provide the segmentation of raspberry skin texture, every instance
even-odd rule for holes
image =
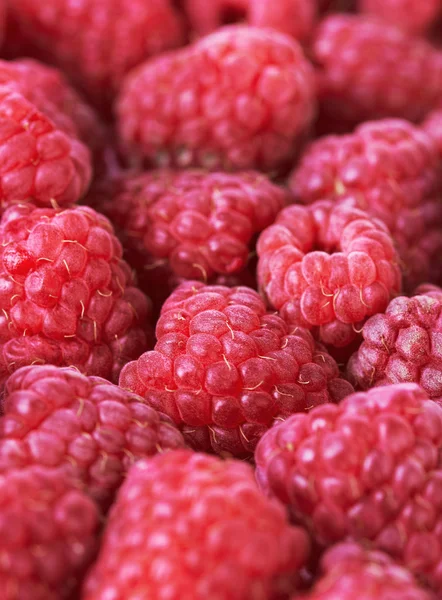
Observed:
[[[425,132],[432,138],[436,145],[438,151],[439,157],[442,161],[442,103],[439,107],[430,113],[429,113],[422,125]]]
[[[223,454],[246,457],[253,453],[258,439],[277,419],[322,403],[340,400],[353,391],[349,383],[339,378],[339,371],[335,362],[321,346],[315,344],[310,333],[300,328],[290,334],[284,321],[276,314],[266,314],[265,304],[258,293],[246,287],[229,288],[220,286],[207,286],[200,282],[186,282],[176,289],[163,306],[156,330],[157,341],[154,351],[148,352],[123,368],[120,378],[120,386],[142,396],[148,404],[169,416],[181,429],[187,442],[196,449]]]
[[[401,282],[401,275],[392,238],[384,224],[347,201],[336,203],[325,199],[306,207],[295,205],[289,206],[279,213],[275,223],[261,234],[257,242],[258,262],[258,281],[261,289],[270,303],[291,326],[299,326],[314,330],[321,342],[329,346],[344,347],[352,343],[357,337],[360,324],[372,315],[385,310],[391,297],[399,293]]]
[[[53,0],[49,6],[36,0],[13,0],[12,11],[22,27],[24,35],[41,48],[46,59],[62,68],[98,105],[108,106],[126,73],[152,55],[180,45],[184,42],[184,31],[180,16],[169,0],[80,0],[73,3],[69,0]]]
[[[198,170],[180,171],[163,169],[123,178],[115,188],[114,196],[105,211],[121,230],[125,246],[131,254],[136,256],[135,262],[143,269],[149,257],[168,264],[172,273],[181,278],[209,280],[219,274],[227,275],[239,272],[246,267],[253,237],[272,223],[278,213],[288,201],[288,194],[281,188],[273,184],[263,175],[257,172],[246,172],[234,174],[210,173]]]
[[[419,295],[409,298],[401,296],[392,300],[384,313],[380,313],[370,318],[365,324],[362,331],[363,342],[359,349],[351,358],[348,365],[348,375],[360,388],[365,389],[375,386],[406,382],[417,383],[434,399],[442,397],[442,289],[439,288],[437,293]]]
[[[46,467],[61,467],[82,483],[84,491],[104,508],[112,501],[115,493],[132,463],[141,458],[152,456],[158,452],[185,447],[183,437],[169,419],[145,404],[142,399],[100,378],[85,376],[70,368],[60,368],[49,365],[25,367],[17,371],[8,379],[2,403],[4,414],[0,419],[0,472],[7,472],[14,468],[22,468],[34,464]]]
[[[406,289],[411,290],[424,281],[440,281],[442,245],[442,208],[440,200],[440,180],[437,150],[433,140],[417,126],[400,119],[387,119],[364,123],[351,134],[326,136],[312,143],[305,151],[298,166],[294,169],[289,180],[289,186],[297,202],[308,204],[321,199],[338,200],[351,198],[355,205],[383,221],[388,227],[396,242],[404,272]]]
[[[265,434],[256,448],[257,479],[264,492],[275,496],[287,505],[294,520],[307,526],[319,545],[327,547],[343,540],[359,542],[387,553],[440,593],[442,589],[442,469],[440,463],[440,452],[442,445],[442,410],[417,384],[398,384],[353,394],[338,405],[331,404],[313,409],[308,413],[294,415]]]
[[[0,381],[22,366],[45,363],[60,366],[74,366],[84,373],[116,380],[123,364],[146,350],[146,329],[149,306],[147,298],[134,286],[130,268],[122,259],[122,249],[108,220],[87,206],[64,210],[36,208],[29,204],[10,207],[4,214],[0,224],[0,310]]]
[[[409,571],[398,565],[387,555],[381,552],[371,551],[353,543],[342,543],[335,546],[326,552],[321,561],[322,575],[315,584],[311,593],[302,598],[306,600],[376,600],[436,600],[427,590],[419,586]],[[296,600],[299,596],[291,599]]]
[[[107,598],[167,598],[171,600],[203,600],[210,597],[225,600],[248,600],[253,597],[273,599],[283,597],[278,592],[289,584],[305,561],[309,551],[308,538],[304,530],[289,525],[283,507],[277,502],[268,500],[258,490],[250,466],[234,460],[225,461],[199,453],[176,451],[138,462],[131,470],[112,509],[97,562],[87,577],[83,595],[84,600],[103,600]]]
[[[331,118],[357,123],[372,119],[395,117],[418,122],[439,103],[442,96],[442,54],[424,40],[409,36],[394,26],[364,15],[333,15],[326,18],[318,28],[313,45],[313,58],[318,67],[318,90],[321,106]]]
[[[97,508],[92,500],[63,473],[59,470],[36,466],[31,466],[20,469],[12,469],[0,475],[0,550],[2,558],[0,566],[0,589],[5,600],[69,600],[82,578],[86,569],[92,561],[96,550],[99,520]]]
[[[315,24],[316,10],[315,2],[308,0],[214,0],[210,2],[203,0],[185,0],[184,3],[187,16],[194,31],[201,35],[205,35],[223,26],[233,18],[237,21],[246,22],[251,26],[262,27],[269,27],[291,36],[298,40],[303,41],[309,38]]]
[[[370,15],[397,27],[406,32],[413,34],[423,34],[436,20],[441,8],[440,0],[425,0],[421,2],[417,2],[414,0],[358,0],[359,12]]]
[[[189,168],[198,167],[214,170],[242,170],[253,169],[273,173],[286,169],[297,154],[315,115],[315,96],[313,71],[297,41],[273,30],[241,26],[229,26],[203,38],[187,48],[150,60],[130,73],[124,83],[116,104],[117,122],[123,149],[136,165],[143,159],[148,166]]]

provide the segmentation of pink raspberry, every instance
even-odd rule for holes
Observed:
[[[88,207],[78,207],[66,210],[36,209],[30,204],[11,207],[4,213],[0,226],[0,310],[0,380],[4,381],[10,373],[25,365],[47,363],[62,366],[75,366],[83,373],[116,379],[122,366],[145,350],[146,346],[145,326],[148,309],[147,299],[133,284],[130,268],[122,259],[122,249],[108,220]]]
[[[44,57],[63,68],[96,102],[107,105],[112,99],[126,73],[148,57],[181,44],[184,40],[182,22],[171,0],[86,0],[51,0],[49,4],[35,0],[15,0],[10,4],[13,15],[21,24],[24,35],[42,49]]]
[[[357,206],[383,221],[387,225],[395,240],[403,266],[407,289],[413,289],[423,281],[439,281],[441,277],[442,259],[442,205],[440,201],[438,162],[437,152],[433,142],[421,129],[406,121],[395,119],[368,122],[358,127],[352,134],[323,137],[309,146],[291,176],[289,186],[297,201],[308,204],[320,199],[339,200],[343,198],[351,198]]]
[[[416,34],[424,33],[436,19],[441,9],[441,0],[423,0],[419,1],[413,0],[358,0],[359,8],[361,12],[374,16],[409,33]]]
[[[297,152],[315,114],[315,100],[313,71],[296,41],[276,31],[251,27],[231,26],[205,37],[189,47],[146,62],[127,77],[117,102],[117,114],[120,136],[126,152],[136,161],[144,158],[148,164],[156,166],[199,167],[224,170],[258,169],[269,173],[286,168]]]
[[[134,259],[132,263],[141,272],[149,258],[169,264],[172,273],[182,278],[208,280],[219,274],[227,275],[239,272],[246,267],[253,237],[273,222],[277,214],[287,202],[287,195],[283,189],[273,184],[263,175],[256,172],[247,172],[235,174],[209,173],[202,171],[181,171],[160,170],[123,178],[115,187],[113,198],[105,210],[121,230],[126,247]]]
[[[317,333],[320,340],[327,345],[341,347],[349,345],[357,336],[360,325],[369,317],[385,309],[391,297],[400,291],[401,274],[397,263],[398,259],[391,236],[384,224],[347,201],[336,203],[332,201],[319,201],[309,206],[289,206],[279,213],[275,223],[261,234],[257,245],[258,257],[258,279],[260,286],[270,303],[290,325],[318,329]]]
[[[286,503],[295,521],[307,524],[318,544],[327,547],[341,540],[358,541],[389,554],[440,593],[442,589],[442,470],[440,460],[442,445],[442,410],[417,384],[398,384],[354,394],[339,404],[318,407],[308,413],[294,415],[265,434],[256,449],[257,478],[263,490]]]
[[[434,600],[429,592],[420,587],[409,571],[398,565],[387,555],[381,552],[367,550],[357,544],[349,543],[343,543],[335,546],[326,552],[321,561],[321,565],[323,574],[315,584],[313,590],[307,596],[303,596],[303,600],[353,600],[357,599],[364,600]],[[300,600],[298,595],[291,600]]]
[[[440,160],[442,160],[442,103],[440,107],[429,113],[422,125],[424,130],[433,140],[436,144],[439,155]]]
[[[224,25],[236,22],[246,22],[252,26],[263,27],[271,27],[283,33],[290,35],[299,40],[304,40],[309,37],[312,31],[316,15],[316,0],[210,0],[184,0],[185,9],[193,30],[199,34],[205,35]]]
[[[392,300],[385,311],[371,317],[365,324],[362,331],[363,342],[359,349],[351,358],[348,367],[349,374],[359,387],[366,389],[370,387],[405,382],[416,382],[433,398],[442,397],[442,288],[435,288],[427,295],[423,289],[422,294],[409,298],[401,296]]]
[[[61,467],[79,480],[87,493],[105,507],[112,499],[130,465],[137,460],[166,450],[185,447],[183,438],[168,418],[146,405],[141,398],[97,377],[86,377],[73,369],[50,366],[29,366],[16,371],[7,381],[3,402],[4,416],[0,418],[0,473],[34,464],[49,467]],[[28,412],[22,412],[25,405],[30,407]]]
[[[313,51],[313,57],[318,66],[319,94],[323,109],[330,117],[354,123],[386,117],[398,117],[413,121],[420,121],[442,99],[442,54],[424,40],[408,36],[395,27],[363,15],[334,15],[325,19],[317,30]]]
[[[230,288],[219,286],[207,286],[199,282],[185,282],[166,300],[156,329],[157,343],[154,349],[123,368],[119,385],[142,396],[150,405],[171,417],[183,432],[185,439],[195,448],[219,453],[228,452],[233,455],[246,456],[253,452],[258,438],[278,419],[329,401],[338,401],[353,391],[348,382],[340,379],[337,364],[321,346],[315,344],[309,332],[300,328],[290,334],[284,321],[276,314],[267,314],[263,300],[255,291],[245,287]]]
[[[309,549],[308,539],[304,530],[289,525],[285,512],[279,503],[265,498],[258,490],[250,466],[234,460],[225,461],[199,453],[176,451],[138,462],[131,470],[121,489],[110,516],[97,562],[88,576],[82,598],[86,600],[103,600],[107,598],[164,598],[190,600],[213,598],[220,600],[238,600],[286,598],[299,569],[306,560]]]
[[[0,589],[5,600],[69,600],[77,588],[86,569],[92,561],[97,545],[99,517],[95,503],[60,470],[36,466],[30,466],[0,474]]]

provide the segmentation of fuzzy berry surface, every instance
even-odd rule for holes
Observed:
[[[263,175],[257,172],[248,172],[233,174],[207,172],[198,170],[178,171],[163,169],[123,178],[105,210],[121,231],[126,249],[135,257],[132,263],[141,273],[150,257],[167,265],[175,276],[190,279],[199,279],[207,281],[217,275],[228,275],[240,272],[246,267],[254,236],[272,223],[278,213],[288,201],[288,196],[282,188],[273,184]]]
[[[439,155],[440,160],[442,160],[442,102],[441,105],[429,114],[422,124],[424,131],[432,138],[436,145]]]
[[[352,343],[358,336],[359,324],[374,314],[385,310],[391,297],[400,290],[401,278],[397,255],[391,236],[383,223],[356,207],[349,199],[339,203],[328,200],[316,202],[309,206],[292,205],[280,212],[275,223],[260,235],[257,246],[258,258],[258,279],[260,287],[270,303],[291,326],[302,326],[316,331],[321,342],[331,346],[344,347]]]
[[[342,540],[358,541],[388,553],[440,593],[442,589],[442,470],[440,460],[442,444],[442,408],[428,398],[427,394],[417,384],[398,384],[353,394],[338,405],[331,404],[316,408],[309,413],[294,415],[265,434],[256,449],[257,478],[263,490],[287,504],[295,521],[307,525],[318,543],[326,547]]]
[[[21,26],[23,36],[42,49],[45,59],[61,67],[97,104],[108,106],[126,73],[148,57],[177,46],[184,42],[184,33],[181,19],[171,0],[80,0],[73,3],[69,0],[51,0],[50,4],[42,3],[37,0],[15,0],[11,5],[12,13]]]
[[[281,594],[292,582],[308,555],[308,539],[304,530],[289,525],[284,509],[278,502],[270,501],[261,494],[254,480],[252,468],[238,461],[225,461],[199,453],[176,451],[138,462],[129,473],[111,512],[98,560],[86,579],[83,600],[98,600],[142,597],[175,600],[203,600],[210,597],[225,600],[248,600],[252,598],[287,598],[287,594]]]
[[[411,34],[423,34],[436,20],[441,10],[441,4],[440,0],[426,0],[419,2],[412,0],[358,0],[358,5],[359,11],[377,18],[402,30]]]
[[[8,378],[2,402],[4,415],[0,419],[0,472],[6,472],[14,468],[22,468],[34,464],[46,467],[61,467],[82,483],[84,491],[104,507],[112,500],[128,469],[138,459],[171,449],[184,448],[183,437],[169,419],[145,404],[142,399],[100,378],[84,376],[71,368],[60,368],[49,365],[23,367]]]
[[[442,288],[428,294],[416,295],[410,298],[402,296],[393,299],[385,311],[371,317],[365,324],[362,331],[363,342],[358,351],[351,357],[348,367],[348,373],[351,378],[360,388],[365,389],[375,386],[406,382],[417,382],[428,394],[432,399],[442,397]]]
[[[0,475],[0,551],[2,559],[0,565],[0,587],[3,600],[67,600],[71,598],[96,552],[99,521],[98,511],[93,501],[60,470],[36,466],[29,466],[21,469],[12,469]]]
[[[238,170],[255,169],[265,172],[273,172],[286,169],[297,153],[315,114],[314,72],[297,41],[274,30],[242,26],[229,26],[199,40],[190,46],[149,61],[131,72],[124,82],[116,106],[118,128],[124,151],[137,163],[144,159],[149,166],[170,167],[201,167],[213,170]]]
[[[200,282],[185,282],[173,292],[164,305],[156,330],[157,342],[154,350],[123,367],[119,385],[140,395],[156,409],[167,414],[180,428],[189,444],[197,449],[248,457],[253,451],[259,438],[277,419],[322,403],[340,400],[352,391],[350,384],[339,378],[339,371],[335,362],[322,347],[316,344],[309,332],[300,328],[290,332],[284,321],[276,314],[267,314],[265,304],[257,292],[246,287],[230,288],[219,286],[207,286]]]
[[[122,259],[122,249],[108,220],[87,206],[64,210],[36,208],[29,204],[10,207],[4,214],[0,224],[1,249],[0,255],[0,378],[3,382],[7,376],[22,366],[45,363],[61,366],[74,366],[86,374],[116,379],[123,364],[146,350],[146,336],[145,331],[149,306],[147,298],[134,286],[130,268]]]
[[[306,600],[377,600],[435,600],[431,593],[420,586],[409,571],[395,563],[387,554],[377,551],[368,550],[354,543],[342,543],[333,547],[325,553],[321,560],[321,568],[322,574],[315,584],[312,591],[301,599]],[[292,600],[300,600],[300,596],[296,596]]]
[[[399,252],[406,288],[411,290],[424,281],[441,281],[442,258],[442,205],[440,199],[440,175],[437,148],[432,138],[414,124],[398,119],[385,119],[365,123],[356,128],[352,134],[325,136],[314,142],[306,149],[299,163],[290,176],[289,186],[297,202],[309,204],[317,200],[326,199],[337,201],[351,198],[356,205],[384,222],[393,236]]]
[[[304,42],[310,35],[315,25],[316,9],[316,2],[309,0],[213,0],[209,3],[205,0],[184,0],[184,6],[192,28],[198,34],[205,35],[227,24],[234,22],[245,22],[252,26],[263,27],[270,27]]]
[[[396,27],[365,15],[350,15],[340,14],[326,17],[316,31],[313,47],[313,58],[318,67],[319,97],[323,108],[330,117],[354,123],[387,117],[396,117],[418,122],[438,104],[442,96],[442,54],[425,40],[407,35]]]

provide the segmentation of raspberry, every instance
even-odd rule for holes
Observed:
[[[287,200],[287,194],[258,172],[247,172],[235,174],[209,173],[202,171],[182,171],[159,170],[124,178],[115,187],[115,194],[106,212],[122,230],[126,246],[135,258],[132,264],[142,271],[149,256],[168,263],[172,272],[178,277],[207,280],[218,274],[230,274],[240,272],[246,266],[253,236],[272,223]]]
[[[0,420],[0,473],[34,464],[50,467],[63,467],[80,481],[89,495],[105,506],[111,501],[129,466],[136,460],[169,449],[184,447],[184,439],[168,418],[149,407],[138,397],[100,378],[83,376],[73,369],[50,366],[31,366],[20,369],[8,378],[3,403],[4,415]],[[25,414],[22,407],[30,401],[32,409]]]
[[[395,239],[405,271],[407,289],[413,289],[422,281],[440,280],[442,248],[442,207],[438,189],[439,181],[437,152],[433,142],[421,129],[405,121],[394,119],[368,122],[358,127],[353,134],[327,136],[311,144],[304,154],[299,165],[292,173],[289,184],[296,200],[308,204],[320,199],[334,199],[351,198],[357,206],[385,222]]]
[[[170,0],[75,0],[51,0],[50,4],[36,0],[15,0],[11,6],[14,15],[22,25],[25,35],[43,49],[46,58],[62,67],[96,102],[107,105],[114,95],[126,73],[149,56],[179,45],[184,41],[182,23]]]
[[[321,563],[323,575],[316,583],[312,592],[306,596],[303,600],[353,600],[357,599],[364,600],[432,600],[432,596],[417,584],[410,572],[396,564],[385,553],[366,550],[357,544],[343,543],[329,549],[322,559]]]
[[[127,77],[117,102],[117,113],[120,136],[127,152],[134,160],[144,158],[148,164],[156,166],[198,167],[226,170],[256,169],[267,172],[287,168],[299,149],[300,143],[312,121],[315,111],[313,71],[296,41],[275,31],[250,27],[231,26],[205,37],[191,46],[147,62],[134,71]]]
[[[366,389],[373,386],[405,382],[414,382],[419,384],[431,398],[442,397],[442,288],[436,288],[438,293],[418,295],[411,298],[401,296],[392,300],[384,313],[372,316],[365,324],[362,331],[363,342],[358,351],[351,358],[348,367],[348,372],[361,388]]]
[[[246,456],[252,453],[258,439],[277,419],[328,401],[338,401],[353,390],[346,381],[338,379],[339,373],[336,363],[323,348],[315,344],[309,332],[299,329],[289,334],[285,322],[276,315],[266,314],[265,305],[256,291],[244,287],[230,288],[219,286],[207,286],[199,282],[184,282],[166,301],[156,328],[157,342],[154,351],[148,352],[122,369],[120,385],[144,397],[153,407],[169,416],[182,429],[185,439],[195,448],[220,453],[227,452],[239,456]]]
[[[419,121],[442,99],[442,53],[438,52],[424,40],[408,36],[395,27],[365,16],[337,15],[326,18],[318,28],[313,50],[314,58],[319,68],[319,94],[323,109],[331,117],[355,123],[385,117],[398,117],[413,121]]]
[[[122,249],[108,220],[88,207],[79,207],[67,210],[49,209],[36,209],[31,205],[20,205],[9,208],[4,214],[0,226],[0,310],[0,382],[21,366],[37,363],[50,363],[61,366],[75,366],[82,372],[107,378],[117,378],[122,365],[146,349],[146,338],[142,325],[146,322],[148,308],[146,297],[134,287],[129,266],[121,259]]]
[[[388,553],[440,592],[442,588],[442,471],[439,454],[442,448],[442,409],[415,384],[398,384],[354,394],[337,405],[320,406],[308,413],[294,415],[265,434],[256,449],[257,476],[263,490],[274,495],[288,505],[295,521],[307,524],[319,544],[329,546],[340,540],[361,541]]]
[[[175,451],[139,462],[132,468],[112,510],[97,562],[86,580],[83,600],[103,600],[107,598],[167,598],[171,600],[202,600],[210,597],[219,600],[248,600],[252,598],[281,598],[278,592],[290,584],[305,561],[308,553],[308,538],[303,530],[289,525],[282,505],[259,494],[251,467],[238,461],[225,461],[202,454],[183,451]]]
[[[359,7],[360,11],[374,16],[409,33],[414,34],[424,33],[436,19],[441,7],[441,0],[427,0],[415,2],[417,0],[358,0]]]
[[[309,37],[313,29],[316,13],[315,1],[309,0],[213,0],[209,3],[205,0],[185,0],[185,8],[193,30],[203,35],[214,31],[223,25],[238,21],[245,21],[253,26],[262,27],[270,27],[292,36],[297,39],[304,40]]]
[[[281,311],[281,316],[290,324],[310,328],[318,328],[319,339],[327,345],[339,347],[347,346],[356,338],[359,325],[367,318],[385,309],[391,297],[399,291],[401,276],[392,239],[383,223],[346,201],[335,204],[331,201],[319,201],[307,207],[292,205],[280,212],[275,223],[263,232],[258,241],[258,280],[261,288],[274,308]]]
[[[5,600],[59,600],[70,598],[94,555],[98,526],[98,513],[94,503],[60,471],[39,466],[30,466],[0,474],[0,554],[2,558],[0,565],[0,589]]]
[[[423,123],[422,126],[424,130],[433,140],[436,144],[440,159],[442,160],[442,103],[441,106],[430,113],[429,114]]]

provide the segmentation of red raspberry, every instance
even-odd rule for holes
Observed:
[[[149,165],[187,167],[196,166],[210,169],[235,170],[254,168],[267,172],[283,169],[289,165],[314,117],[315,110],[313,71],[296,41],[275,31],[250,27],[231,26],[205,37],[189,47],[150,61],[132,72],[126,79],[117,103],[118,122],[121,139],[128,153],[146,160]]]
[[[120,385],[140,395],[156,409],[169,415],[182,430],[186,439],[195,448],[220,453],[227,452],[239,456],[246,456],[253,452],[258,439],[277,419],[328,401],[338,401],[353,390],[346,381],[340,379],[337,365],[323,348],[315,344],[309,332],[299,329],[289,334],[285,322],[275,314],[266,314],[265,305],[256,291],[244,287],[230,288],[219,286],[206,286],[199,282],[184,282],[170,297],[164,305],[156,328],[157,342],[154,351],[145,353],[139,359],[125,366],[120,376]]]
[[[319,68],[319,94],[325,112],[331,117],[355,123],[372,119],[387,117],[398,117],[418,122],[442,99],[442,55],[424,40],[410,37],[395,27],[365,16],[335,15],[325,19],[317,31],[313,52]]]
[[[291,325],[318,329],[319,339],[326,344],[338,347],[348,346],[356,337],[359,325],[367,318],[385,309],[391,297],[400,290],[401,276],[392,239],[383,223],[348,202],[319,201],[307,207],[293,205],[280,212],[275,223],[263,232],[258,241],[258,282],[273,307],[281,311],[281,316]]]
[[[91,561],[95,550],[98,525],[98,517],[96,505],[60,471],[39,466],[30,466],[0,474],[0,589],[5,600],[60,600],[70,598]]]
[[[146,320],[148,307],[146,298],[133,284],[130,268],[122,259],[122,249],[108,220],[88,207],[79,207],[67,210],[36,209],[29,205],[21,205],[7,209],[0,224],[0,310],[0,381],[22,366],[37,363],[50,363],[61,366],[75,366],[82,372],[107,378],[117,378],[122,365],[145,350],[146,342],[143,326]]]
[[[442,105],[437,109],[429,113],[422,126],[424,130],[433,140],[436,144],[440,159],[442,160]]]
[[[246,22],[252,26],[263,27],[271,27],[283,33],[290,35],[299,40],[304,40],[309,37],[313,29],[316,13],[315,0],[210,0],[184,0],[185,8],[193,30],[200,34],[205,35],[224,25],[237,21]]]
[[[440,592],[442,588],[442,469],[439,456],[442,448],[442,409],[428,398],[424,391],[415,384],[399,384],[354,394],[339,404],[318,407],[308,413],[294,415],[265,434],[256,450],[257,476],[262,488],[287,504],[295,520],[307,524],[318,543],[327,547],[343,539],[363,542],[388,553]]]
[[[100,378],[81,375],[74,369],[63,369],[52,366],[31,366],[20,369],[8,378],[3,403],[4,415],[0,420],[0,472],[33,464],[51,467],[64,467],[85,486],[85,491],[104,506],[112,499],[128,468],[135,460],[167,450],[185,446],[183,438],[168,418],[149,407],[138,397]],[[25,405],[31,408],[27,412],[22,412]]]
[[[114,195],[106,211],[122,231],[126,246],[135,259],[132,264],[142,271],[149,256],[168,263],[172,272],[178,277],[207,280],[218,274],[230,274],[240,272],[246,266],[253,236],[271,224],[288,199],[285,191],[273,184],[263,175],[256,172],[247,172],[235,174],[209,173],[202,171],[181,171],[160,170],[123,178],[115,188]]]
[[[424,33],[436,19],[441,7],[441,0],[436,0],[358,0],[359,8],[360,11],[374,16],[409,33],[414,34]]]
[[[351,358],[348,367],[349,376],[362,388],[366,389],[373,386],[405,382],[419,383],[432,399],[442,397],[442,289],[438,287],[438,293],[419,295],[409,298],[401,296],[392,300],[385,312],[373,316],[365,324],[362,331],[363,342],[360,348]]]
[[[442,264],[442,206],[440,201],[438,163],[436,148],[429,137],[417,127],[408,122],[396,119],[388,119],[379,121],[368,122],[358,127],[353,134],[327,136],[311,144],[304,154],[300,163],[292,174],[289,185],[297,201],[308,204],[320,199],[334,199],[351,198],[357,206],[385,222],[395,239],[405,271],[407,288],[413,289],[423,281],[440,280]]]
[[[103,600],[107,598],[167,598],[171,600],[202,600],[208,598],[223,600],[273,599],[283,597],[278,593],[288,587],[307,558],[308,538],[302,529],[290,526],[281,504],[264,497],[258,490],[251,467],[238,461],[225,461],[202,454],[176,450],[139,462],[132,468],[112,510],[97,562],[86,580],[83,600]]]
[[[11,6],[14,15],[22,25],[24,34],[43,49],[46,58],[62,67],[97,102],[106,104],[112,99],[124,76],[129,70],[150,56],[179,45],[184,41],[182,24],[171,0],[90,0],[51,0],[50,4],[36,0],[14,0]]]
[[[432,600],[431,594],[419,586],[409,571],[393,562],[389,556],[381,552],[366,550],[357,544],[349,543],[342,543],[331,548],[323,557],[321,561],[323,575],[316,583],[311,593],[304,597],[305,600]],[[299,595],[292,600],[299,599]]]

